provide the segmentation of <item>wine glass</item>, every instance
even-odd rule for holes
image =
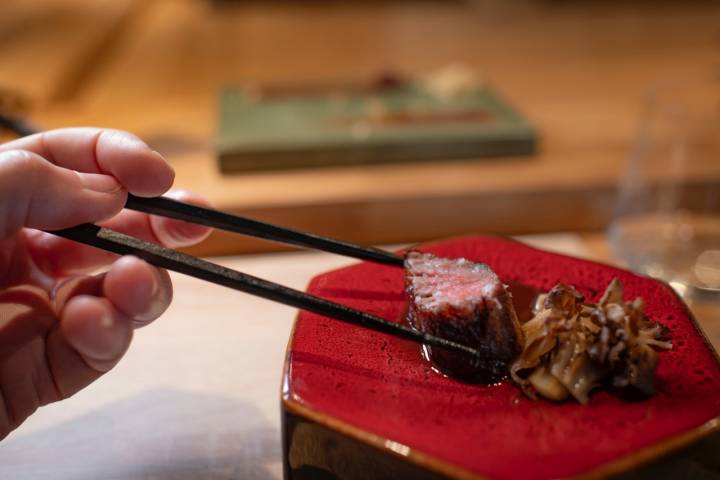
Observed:
[[[634,148],[629,157],[621,180],[614,217],[607,231],[614,254],[635,271],[665,280],[684,296],[700,295],[720,300],[720,78],[669,83],[655,88],[650,92]]]

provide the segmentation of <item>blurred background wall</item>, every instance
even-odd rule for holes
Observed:
[[[509,234],[565,230],[585,231],[603,229],[611,218],[617,181],[635,136],[644,95],[652,84],[671,78],[720,74],[720,5],[716,2],[497,1],[304,1],[100,0],[4,0],[0,17],[0,84],[5,112],[28,119],[40,128],[94,125],[132,130],[168,157],[178,171],[177,187],[193,189],[209,197],[217,206],[284,224],[366,243],[409,242],[473,232]],[[412,78],[451,64],[460,64],[474,71],[537,128],[539,143],[535,156],[469,159],[411,164],[316,168],[228,175],[219,171],[215,146],[221,88],[229,85],[286,87],[355,84],[389,72]],[[214,235],[197,253],[227,253],[274,248],[256,241]]]

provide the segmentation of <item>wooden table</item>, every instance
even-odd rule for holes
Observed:
[[[126,358],[110,374],[70,399],[41,409],[0,445],[0,478],[31,478],[36,480],[133,479],[252,479],[282,478],[279,414],[280,383],[285,349],[295,313],[292,309],[178,275],[173,275],[176,292],[174,304],[162,319],[138,332]],[[219,259],[225,265],[301,289],[317,273],[348,264],[349,260],[328,254],[304,252],[231,257]],[[602,236],[554,235],[522,237],[527,243],[564,253],[608,261],[607,248]],[[706,305],[697,315],[716,348],[720,347],[720,326],[718,305]],[[679,468],[686,468],[689,460],[683,456]]]
[[[90,124],[134,130],[169,158],[177,170],[177,186],[199,191],[220,207],[275,222],[364,243],[410,242],[469,232],[524,233],[604,228],[612,213],[616,180],[629,153],[646,88],[659,80],[713,73],[720,63],[720,5],[716,2],[562,2],[522,1],[258,2],[218,2],[187,0],[4,0],[0,29],[0,89],[10,89],[28,100],[28,113],[43,127]],[[356,82],[390,69],[413,75],[458,61],[481,71],[492,85],[536,124],[542,139],[539,153],[533,157],[297,171],[220,176],[211,144],[216,127],[218,88],[239,83],[285,85]],[[221,254],[273,248],[257,241],[217,234],[194,253]],[[720,186],[718,165],[709,165],[704,180]]]

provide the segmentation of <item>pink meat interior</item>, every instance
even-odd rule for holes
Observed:
[[[459,312],[469,313],[483,303],[484,299],[492,297],[503,287],[498,278],[487,265],[470,261],[464,258],[452,259],[437,257],[430,254],[418,252],[410,252],[407,256],[406,265],[408,269],[410,286],[414,296],[413,301],[417,307],[429,312],[438,313],[448,306]]]

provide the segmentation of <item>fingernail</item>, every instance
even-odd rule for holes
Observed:
[[[209,228],[202,226],[184,222],[179,223],[175,224],[174,232],[179,240],[189,241],[187,240],[194,240],[205,235]]]
[[[112,177],[108,175],[77,172],[78,177],[85,188],[98,192],[105,193],[115,193],[122,190],[122,186]]]

